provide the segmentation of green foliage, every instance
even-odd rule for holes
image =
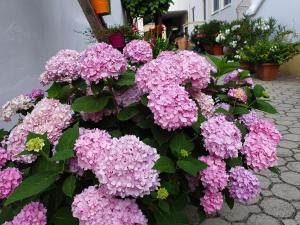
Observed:
[[[101,96],[84,96],[77,99],[76,99],[72,105],[72,109],[76,112],[98,112],[103,109],[105,108],[108,103],[110,97],[105,95]]]
[[[154,166],[154,168],[162,172],[171,173],[175,173],[175,169],[176,170],[174,162],[169,158],[165,156],[161,156],[159,160],[158,160]]]

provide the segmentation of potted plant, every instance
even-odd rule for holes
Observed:
[[[110,14],[110,0],[91,0],[91,4],[97,14],[103,15],[107,15]]]
[[[251,74],[254,74],[256,72],[256,68],[255,64],[256,62],[255,60],[256,56],[254,50],[251,46],[247,45],[245,47],[240,50],[237,51],[235,57],[234,57],[235,59],[240,61],[240,68],[244,70],[248,70]]]
[[[257,44],[251,46],[253,52],[256,56],[255,60],[258,65],[258,78],[262,80],[270,81],[271,80],[275,80],[277,77],[280,65],[288,61],[300,52],[299,50],[300,42],[293,43],[289,42],[284,42],[276,40],[262,40],[255,43]]]

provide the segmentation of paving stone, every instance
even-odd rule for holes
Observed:
[[[296,221],[291,219],[286,219],[288,220],[283,220],[283,224],[286,225],[299,225]]]
[[[291,150],[283,148],[277,148],[277,156],[282,157],[290,157],[294,154],[293,153]]]
[[[283,125],[276,125],[276,127],[279,131],[283,131],[288,130],[288,127]]]
[[[278,178],[270,178],[271,182],[274,183],[282,183],[282,181]]]
[[[229,225],[231,224],[226,221],[220,218],[211,218],[209,219],[208,219],[203,223],[200,225]]]
[[[246,224],[247,225],[280,225],[280,222],[276,219],[272,218],[272,217],[265,214],[259,214],[257,215],[251,215],[248,220]]]
[[[268,189],[271,184],[271,181],[267,178],[263,176],[259,175],[257,175],[257,177],[261,185],[261,188],[264,189]]]
[[[285,134],[283,137],[284,140],[295,141],[296,142],[300,140],[300,135],[292,134]]]
[[[299,172],[300,174],[300,162],[290,162],[287,164],[287,168],[288,168],[293,171],[295,172]]]
[[[227,205],[223,207],[223,208],[220,213],[221,217],[233,222],[243,221],[244,220],[248,217],[251,212],[249,206],[242,205],[238,203],[236,203],[233,209],[230,209]]]
[[[296,160],[292,157],[287,157],[286,156],[285,161],[290,162],[292,162]]]
[[[296,222],[298,222],[300,225],[300,212],[298,212],[295,218]]]
[[[299,161],[300,161],[300,153],[298,153],[294,155],[294,158]]]
[[[295,187],[291,185],[287,184],[275,184],[271,189],[272,193],[278,197],[282,198],[286,200],[292,201],[293,200],[300,200],[300,191]]]
[[[300,134],[300,128],[290,128],[289,131],[294,134]]]
[[[278,120],[276,120],[276,124],[281,125],[291,125],[295,122],[292,121]]]
[[[293,172],[285,172],[281,174],[281,176],[282,180],[290,184],[296,185],[300,185],[300,174]]]
[[[288,202],[284,201],[280,199],[274,198],[266,198],[268,199],[263,199],[260,205],[263,208],[264,212],[268,214],[277,218],[288,218],[292,216],[295,212],[295,210],[293,206]]]
[[[296,148],[300,145],[296,142],[290,141],[284,140],[280,142],[279,145],[281,147],[291,149]]]
[[[292,202],[292,203],[297,210],[300,210],[300,201],[298,202]]]
[[[273,195],[273,193],[271,191],[267,190],[262,190],[261,193],[263,196],[264,197],[269,197]]]
[[[282,158],[278,158],[278,166],[282,166],[286,164],[286,163],[285,159]]]

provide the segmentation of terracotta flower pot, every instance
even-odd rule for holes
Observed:
[[[202,45],[204,49],[207,53],[211,54],[212,49],[211,45],[207,44],[204,44]]]
[[[269,81],[276,80],[279,71],[280,65],[275,63],[263,63],[258,65],[258,78],[265,81]]]
[[[115,48],[120,49],[124,48],[126,44],[125,41],[125,37],[123,33],[121,32],[117,32],[115,33],[110,36],[109,37],[109,41],[111,45]]]
[[[254,74],[256,71],[255,65],[251,63],[246,63],[242,62],[241,64],[240,62],[240,68],[244,70],[248,70],[251,74]]]
[[[105,15],[110,14],[110,1],[108,0],[91,0],[91,4],[97,14]]]
[[[212,54],[218,56],[225,54],[223,52],[223,46],[221,45],[213,45],[212,48]]]

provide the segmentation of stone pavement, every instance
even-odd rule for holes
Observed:
[[[272,103],[277,109],[279,113],[275,115],[265,115],[268,119],[272,119],[283,136],[283,138],[277,150],[279,161],[279,167],[282,173],[280,176],[275,175],[268,171],[260,173],[258,177],[261,183],[262,191],[261,196],[250,204],[246,205],[236,204],[232,211],[224,203],[224,208],[220,214],[220,218],[210,218],[201,225],[300,225],[300,79],[293,78],[285,76],[281,76],[275,81],[263,82],[256,79],[256,82],[262,84],[267,90],[271,97]]]

